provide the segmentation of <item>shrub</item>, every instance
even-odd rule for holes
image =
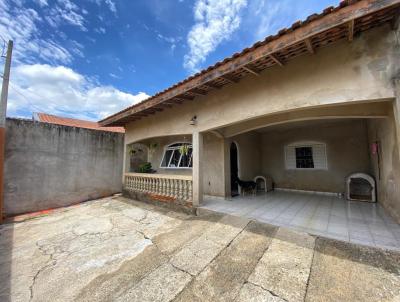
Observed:
[[[140,174],[141,173],[152,173],[155,171],[152,168],[152,166],[150,162],[145,162],[147,163],[140,164],[138,168]]]

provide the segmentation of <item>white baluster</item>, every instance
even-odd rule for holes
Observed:
[[[189,181],[188,196],[189,194],[189,201],[192,201],[193,199],[193,194],[192,181]]]
[[[156,193],[157,191],[157,179],[153,178],[152,181],[152,192]]]
[[[179,193],[178,182],[175,178],[174,181],[174,197],[177,198],[179,197]]]
[[[155,184],[157,184],[156,188],[157,194],[161,195],[162,188],[161,187],[161,180],[163,179],[157,178],[157,183]]]
[[[170,179],[166,179],[167,185],[167,190],[166,194],[167,196],[172,197],[171,182],[171,180]]]
[[[183,180],[178,180],[178,198],[179,200],[183,200]]]
[[[187,184],[187,180],[184,180],[183,183],[183,200],[187,201],[188,199],[188,194],[186,193],[188,193],[187,189],[188,191]]]
[[[163,179],[160,179],[161,183],[161,187],[160,192],[161,195],[165,195],[165,179],[161,178]]]

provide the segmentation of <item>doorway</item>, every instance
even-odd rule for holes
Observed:
[[[239,175],[238,174],[238,150],[237,146],[235,142],[232,142],[230,148],[230,160],[231,180],[231,195],[232,197],[240,195],[239,194],[239,187],[237,181]]]

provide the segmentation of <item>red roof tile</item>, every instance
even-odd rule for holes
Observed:
[[[125,129],[122,127],[103,127],[98,124],[100,123],[90,121],[71,118],[62,117],[48,114],[44,113],[34,113],[34,119],[43,122],[60,125],[75,127],[98,130],[113,132],[125,133]]]

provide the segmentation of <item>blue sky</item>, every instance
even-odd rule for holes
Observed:
[[[339,1],[325,0],[118,0],[0,0],[0,37],[5,40],[13,39],[15,44],[12,69],[8,111],[9,116],[25,117],[30,118],[33,112],[44,112],[85,119],[98,120],[140,101],[162,90],[194,73],[247,47],[284,27],[290,26],[294,22],[331,5],[337,5]]]

